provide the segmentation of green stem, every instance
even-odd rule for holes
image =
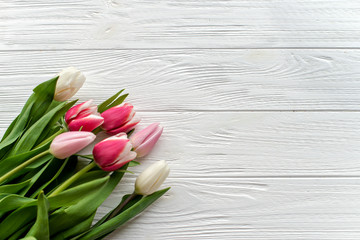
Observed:
[[[94,130],[93,131],[94,134],[96,135],[102,131],[104,130],[100,127],[99,127]]]
[[[79,178],[84,174],[96,166],[95,162],[92,162],[82,169],[75,174],[60,185],[56,190],[51,193],[48,197],[51,197],[56,195],[60,193],[68,187]]]
[[[34,148],[38,148],[52,141],[54,138],[62,133],[66,132],[66,130],[67,129],[63,128],[59,130],[55,133],[43,141]]]
[[[0,183],[4,182],[6,180],[10,177],[26,167],[34,162],[38,159],[48,154],[49,154],[49,150],[45,150],[47,151],[42,152],[19,165],[15,168],[10,171],[1,177],[0,178]]]
[[[104,220],[107,221],[116,216],[126,205],[127,204],[138,195],[134,191],[129,197],[116,207],[112,213]]]

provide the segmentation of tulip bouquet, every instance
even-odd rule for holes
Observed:
[[[76,101],[68,101],[84,83],[86,77],[79,71],[73,67],[62,70],[56,77],[37,86],[19,114],[4,133],[0,143],[0,239],[35,239],[39,240],[52,239],[101,239],[137,215],[170,189],[157,190],[169,174],[169,167],[165,161],[159,161],[154,163],[137,177],[133,193],[126,194],[115,208],[94,224],[94,217],[98,208],[111,193],[123,177],[130,167],[134,167],[140,163],[134,160],[148,154],[154,146],[162,133],[163,129],[158,123],[152,124],[140,131],[132,133],[140,121],[131,104],[122,102],[128,97],[121,91],[97,106],[91,100],[75,105]],[[79,151],[87,147],[101,134],[107,136],[92,148],[92,154],[81,155]]]

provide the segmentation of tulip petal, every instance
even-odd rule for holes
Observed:
[[[156,191],[160,185],[164,182],[169,173],[170,169],[167,164],[166,161],[162,160],[156,162],[151,165],[140,174],[136,180],[135,185],[135,192],[142,195],[149,195]]]
[[[90,115],[100,115],[97,111],[97,107],[96,105],[92,105],[87,108],[79,112],[75,118],[76,119],[86,117]]]
[[[68,124],[70,131],[79,131],[81,128],[81,131],[87,131],[91,132],[102,124],[104,120],[103,119],[101,116],[93,115],[89,115],[89,116],[81,118],[77,118],[71,121],[70,124]]]
[[[110,130],[122,125],[131,119],[132,117],[135,113],[133,110],[133,106],[131,104],[127,103],[123,103],[119,105],[111,108],[103,112],[101,115],[104,118],[104,122],[102,126],[104,130]]]
[[[94,100],[89,100],[80,104],[78,104],[68,110],[65,115],[65,122],[69,124],[71,120],[72,120],[77,117],[80,112],[88,108],[92,105],[92,101]],[[90,112],[89,116],[91,114]]]
[[[67,132],[59,135],[54,139],[50,146],[50,153],[56,157],[56,158],[63,159],[68,157],[76,153],[82,149],[95,140],[96,136],[93,133],[89,132]]]
[[[133,134],[130,138],[131,141],[133,145],[134,149],[141,145],[145,140],[147,138],[156,130],[159,125],[159,123],[153,123],[148,126],[140,131],[137,132]]]
[[[135,159],[136,157],[136,153],[132,151],[126,156],[126,157],[119,161],[118,161],[113,164],[109,166],[108,166],[101,168],[105,171],[114,171],[120,168],[127,163]]]
[[[99,143],[94,147],[93,152],[94,159],[96,159],[96,162],[100,167],[107,166],[111,165],[116,160],[118,156],[123,150],[126,147],[128,140],[120,140],[114,139],[112,140],[105,140]]]
[[[133,145],[134,149],[137,153],[138,155],[136,156],[141,157],[142,157],[148,154],[153,148],[159,139],[163,131],[163,127],[159,126],[159,123],[153,123],[146,128],[138,132],[131,137],[130,140]]]
[[[170,169],[168,165],[166,165],[162,170],[160,175],[159,173],[157,180],[152,184],[154,185],[152,185],[150,190],[151,190],[147,195],[151,194],[157,190],[162,184],[168,176],[170,171]]]
[[[112,171],[116,170],[128,162],[136,158],[136,152],[131,151],[132,147],[130,141],[125,133],[120,133],[116,135],[108,138],[96,144],[93,150],[93,155],[95,161],[99,167],[106,171]]]
[[[82,72],[81,72],[77,69],[73,67],[69,67],[64,69],[58,74],[59,76],[56,86],[54,98],[57,101],[64,101],[72,97],[82,86],[86,79]]]
[[[130,121],[119,127],[111,130],[108,130],[107,133],[111,135],[117,134],[121,132],[125,132],[126,133],[133,129],[139,123],[141,119],[139,118],[135,115]]]

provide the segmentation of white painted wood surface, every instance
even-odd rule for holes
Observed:
[[[41,0],[22,1],[18,0],[10,1],[2,0],[0,7],[0,24],[3,41],[0,45],[0,49],[81,49],[98,48],[102,49],[125,48],[227,48],[272,47],[276,48],[291,47],[359,47],[360,9],[360,2],[356,0],[221,0],[200,1],[192,0],[185,1],[177,0],[146,1],[142,0],[63,0],[57,3]]]
[[[108,239],[172,239],[321,240],[360,240],[360,49],[360,2],[352,0],[241,0],[183,1],[175,0],[153,1],[91,0],[51,2],[43,0],[17,1],[0,0],[0,126],[1,134],[20,109],[34,85],[53,76],[61,68],[72,65],[83,70],[88,80],[77,96],[82,100],[92,98],[99,102],[121,88],[126,88],[130,99],[144,120],[143,125],[159,120],[165,127],[164,134],[155,150],[134,171],[138,173],[156,159],[168,160],[172,171],[165,185],[173,187],[169,193],[140,216],[112,234]],[[97,218],[117,204],[121,195],[131,191],[135,176],[129,175],[100,209]]]

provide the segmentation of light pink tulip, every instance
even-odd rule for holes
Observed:
[[[70,131],[79,131],[81,128],[81,131],[92,131],[96,128],[100,126],[104,121],[104,120],[97,111],[97,106],[92,103],[92,100],[90,100],[77,105],[76,105],[68,110],[65,115],[65,120],[68,125]]]
[[[119,105],[111,108],[103,112],[101,115],[104,119],[104,124],[103,122],[102,127],[108,134],[113,135],[117,134],[121,132],[125,132],[126,133],[133,129],[140,122],[140,118],[137,117],[132,105],[128,103],[123,103]]]
[[[78,152],[94,141],[96,136],[91,132],[90,132],[69,131],[71,132],[66,132],[59,135],[53,140],[50,146],[50,153],[56,157],[56,158],[63,159],[69,157],[74,154]]]
[[[93,155],[95,161],[99,167],[106,171],[114,171],[118,169],[127,163],[136,158],[136,153],[132,151],[131,152],[132,146],[130,142],[125,133],[120,133],[104,140],[96,144],[93,150]]]
[[[137,157],[142,157],[148,154],[153,148],[157,142],[161,135],[163,131],[163,127],[159,126],[159,123],[153,123],[144,129],[134,134],[130,137],[130,140],[133,146],[134,151],[137,153]]]

